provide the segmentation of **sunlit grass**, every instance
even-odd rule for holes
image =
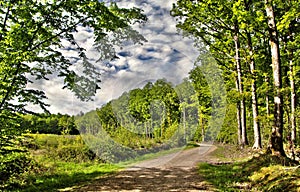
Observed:
[[[55,191],[65,189],[71,189],[86,184],[91,181],[100,177],[110,174],[112,174],[123,169],[128,166],[141,161],[150,159],[169,154],[179,152],[179,151],[197,146],[196,144],[192,143],[182,147],[165,150],[159,150],[155,153],[151,153],[140,156],[138,158],[117,164],[106,164],[102,161],[97,159],[92,160],[88,160],[87,153],[83,153],[84,147],[85,146],[80,137],[76,136],[63,136],[40,134],[32,134],[27,136],[30,139],[28,145],[34,147],[30,149],[35,163],[32,170],[23,174],[18,178],[14,179],[9,185],[6,191]],[[64,153],[57,153],[63,149],[68,149],[72,146],[77,146],[78,152],[81,156],[76,156],[74,159],[64,158],[75,152],[71,150],[64,150]],[[64,155],[61,158],[60,155]]]
[[[255,188],[259,189],[263,191],[291,191],[289,192],[296,191],[300,191],[300,169],[296,167],[286,167],[279,165],[271,165],[273,166],[265,167],[261,168],[260,170],[253,173],[249,178],[253,184],[253,188]]]
[[[63,188],[77,186],[105,175],[114,173],[121,168],[117,165],[107,164],[102,164],[94,162],[84,163],[80,163],[57,161],[53,162],[53,161],[49,159],[45,159],[39,163],[43,163],[41,168],[37,172],[24,175],[26,178],[26,185],[22,186],[14,191],[55,191]]]
[[[118,165],[106,164],[98,158],[90,158],[92,154],[88,150],[80,136],[62,136],[46,134],[32,134],[27,136],[28,138],[26,144],[31,154],[32,164],[28,172],[23,173],[17,177],[10,180],[6,185],[5,190],[8,191],[56,191],[60,189],[67,188],[80,185],[105,175],[114,173],[122,168]]]
[[[230,163],[223,164],[219,164],[199,163],[199,174],[203,175],[204,179],[215,187],[219,191],[288,191],[300,191],[300,168],[296,166],[298,164],[286,158],[277,157],[265,154],[261,154],[255,156],[251,158],[247,158],[241,161]],[[219,157],[221,153],[222,149],[218,149],[215,154]]]
[[[247,173],[244,173],[244,171],[240,164],[232,164],[214,165],[206,163],[200,163],[199,166],[199,172],[201,176],[202,174],[204,178],[216,188],[221,191],[239,191],[243,188],[240,187],[246,188],[248,186],[249,180],[247,177]],[[243,183],[243,185],[238,185],[236,184],[240,184]]]

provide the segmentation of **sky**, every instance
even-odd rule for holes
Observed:
[[[199,53],[193,46],[193,41],[190,39],[181,35],[176,28],[176,22],[174,18],[170,16],[170,10],[175,0],[164,1],[160,0],[118,0],[117,2],[120,7],[137,7],[142,9],[148,18],[146,25],[135,27],[148,41],[142,45],[134,45],[124,46],[123,49],[118,51],[118,59],[112,62],[95,62],[99,57],[99,53],[94,46],[94,36],[92,31],[86,28],[78,27],[78,33],[74,34],[78,44],[82,45],[87,51],[87,56],[91,62],[95,64],[101,74],[101,80],[100,87],[93,101],[87,102],[83,102],[78,99],[69,90],[63,89],[63,79],[53,76],[50,81],[38,82],[34,86],[44,91],[48,98],[47,103],[51,105],[48,109],[53,113],[58,113],[76,115],[81,111],[86,112],[100,107],[109,101],[118,97],[125,91],[140,87],[149,81],[153,81],[164,78],[176,85],[180,83],[182,79],[188,76],[188,72],[193,68],[196,59]],[[74,63],[80,62],[76,56],[77,52],[69,47],[68,43],[64,41],[66,48],[62,50],[63,54],[72,58]]]

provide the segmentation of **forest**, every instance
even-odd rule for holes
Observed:
[[[46,179],[43,164],[49,164],[53,161],[58,161],[64,166],[84,167],[86,162],[91,163],[91,169],[100,172],[96,165],[101,165],[112,172],[119,168],[109,167],[110,163],[131,160],[141,155],[183,147],[191,144],[212,143],[235,146],[240,149],[267,155],[298,164],[300,159],[300,102],[299,98],[300,94],[300,1],[267,0],[263,1],[249,0],[238,1],[218,0],[203,1],[178,0],[174,2],[169,13],[176,21],[176,27],[184,38],[190,38],[200,53],[187,77],[178,84],[174,84],[167,79],[162,78],[146,82],[141,86],[124,92],[118,97],[85,113],[74,115],[49,113],[45,92],[31,86],[34,82],[47,81],[54,76],[62,77],[64,84],[62,89],[68,89],[81,101],[91,101],[98,91],[101,91],[101,75],[95,63],[89,60],[87,52],[76,40],[74,34],[80,25],[92,29],[95,36],[94,45],[99,53],[99,61],[118,60],[117,51],[125,41],[141,47],[147,40],[132,26],[147,25],[147,17],[140,8],[120,8],[117,3],[108,4],[97,0],[79,0],[51,1],[0,1],[0,170],[0,190],[23,188],[38,181],[26,174],[39,175],[41,180]],[[79,66],[74,66],[72,58],[63,55],[64,41],[68,42],[81,61]],[[45,112],[41,113],[29,109],[32,105],[37,106]],[[86,174],[80,181],[90,179]],[[213,168],[202,165],[204,169]]]
[[[189,34],[199,38],[202,42],[208,45],[210,53],[216,60],[220,68],[223,68],[224,76],[227,86],[227,90],[232,93],[233,97],[229,99],[231,103],[236,105],[238,140],[239,145],[247,145],[252,144],[254,148],[262,148],[262,136],[270,135],[269,142],[264,145],[270,149],[273,154],[278,153],[284,156],[283,142],[291,144],[290,148],[293,149],[298,140],[296,124],[299,118],[299,112],[297,96],[299,93],[299,67],[297,64],[299,61],[299,51],[298,47],[299,39],[299,17],[298,2],[294,1],[286,2],[274,1],[257,2],[259,1],[240,1],[236,2],[218,1],[211,1],[206,3],[185,1],[179,1],[173,8],[171,14],[179,20],[177,27]],[[249,133],[251,129],[253,142],[249,143]],[[222,12],[216,16],[215,12]]]

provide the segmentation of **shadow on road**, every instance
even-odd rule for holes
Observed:
[[[208,154],[216,148],[215,146],[208,144],[199,147],[181,151],[176,153],[161,156],[154,159],[143,161],[132,166],[128,167],[124,170],[115,174],[97,179],[90,183],[84,185],[75,189],[73,187],[72,191],[162,191],[181,191],[213,191],[213,186],[206,182],[197,170],[197,162],[207,162],[209,158]]]
[[[123,171],[111,176],[103,178],[98,179],[87,185],[79,188],[74,191],[212,191],[210,185],[204,181],[202,177],[198,174],[196,169],[171,168],[167,169],[151,168],[144,168],[140,169],[134,170],[129,170]]]

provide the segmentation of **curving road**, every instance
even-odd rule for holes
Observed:
[[[146,168],[158,168],[162,169],[175,168],[189,169],[195,167],[198,162],[205,161],[209,160],[208,154],[216,148],[214,145],[208,144],[201,144],[200,147],[192,148],[193,149],[184,150],[174,153],[167,155],[161,156],[151,160],[147,160],[136,164],[126,169],[129,170],[138,170]]]
[[[72,191],[107,191],[105,192],[113,191],[117,192],[124,191],[122,192],[130,191],[134,192],[149,191],[179,191],[177,192],[187,191],[191,192],[196,191],[214,191],[211,185],[204,180],[202,176],[197,173],[196,164],[199,162],[210,161],[208,154],[216,148],[215,146],[208,144],[201,144],[201,147],[194,148],[163,156],[150,160],[143,161],[127,168],[125,170],[113,175],[106,177],[100,178],[87,185],[72,189]]]

